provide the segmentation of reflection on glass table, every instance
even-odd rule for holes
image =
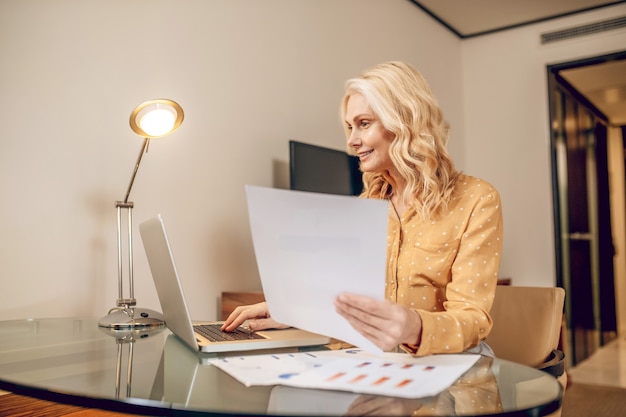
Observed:
[[[447,390],[433,397],[412,399],[365,395],[348,392],[306,389],[281,386],[245,386],[207,361],[215,356],[191,351],[166,329],[146,332],[117,333],[99,328],[96,319],[43,319],[39,320],[20,320],[0,322],[0,389],[64,403],[134,413],[157,415],[181,415],[205,412],[244,415],[360,415],[383,410],[385,415],[546,415],[560,407],[562,386],[551,376],[535,369],[503,360],[482,358],[465,374]]]

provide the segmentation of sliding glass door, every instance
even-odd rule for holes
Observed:
[[[607,156],[607,121],[582,97],[554,72],[549,73],[550,81],[554,203],[555,211],[555,239],[557,258],[557,284],[565,289],[567,294],[565,312],[568,339],[569,361],[572,365],[578,363],[616,335],[616,324],[613,261],[614,252],[612,243]]]

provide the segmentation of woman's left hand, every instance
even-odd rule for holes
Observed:
[[[386,300],[378,300],[368,297],[350,293],[343,293],[335,299],[335,310],[350,323],[352,327],[384,351],[388,351],[403,343],[414,345],[419,345],[421,338],[421,318],[415,311]]]

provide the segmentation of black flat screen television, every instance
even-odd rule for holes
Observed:
[[[357,158],[342,151],[292,140],[289,140],[290,154],[290,189],[295,190],[345,195],[359,195],[363,189],[362,174],[359,169],[359,162]]]

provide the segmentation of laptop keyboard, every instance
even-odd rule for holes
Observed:
[[[222,324],[209,324],[205,325],[193,325],[195,331],[207,339],[213,342],[232,341],[265,339],[267,338],[254,332],[249,332],[241,328],[238,328],[231,332],[225,332],[220,330]]]

